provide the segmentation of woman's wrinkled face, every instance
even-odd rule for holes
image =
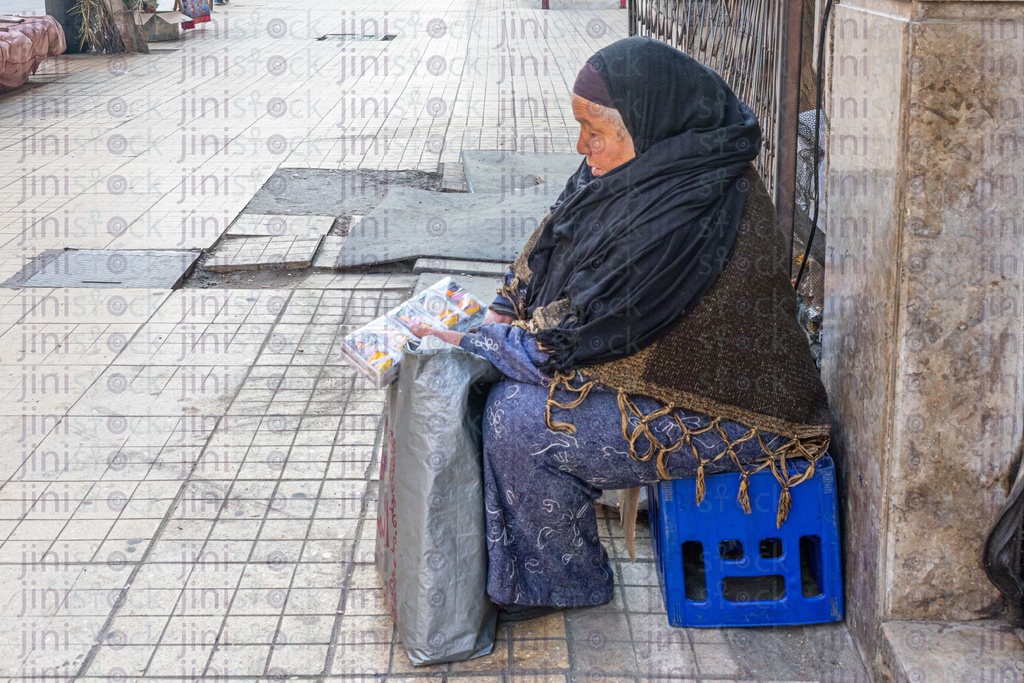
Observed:
[[[632,159],[636,156],[633,142],[628,132],[617,127],[613,121],[603,112],[605,108],[581,97],[572,94],[572,108],[575,119],[580,123],[580,131],[576,148],[578,153],[585,155],[594,176],[599,177]]]

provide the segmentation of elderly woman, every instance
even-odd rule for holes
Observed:
[[[644,38],[629,38],[603,49],[586,62],[573,87],[572,110],[581,127],[576,150],[587,158],[567,183],[552,211],[510,268],[484,323],[474,334],[435,333],[490,361],[506,376],[490,390],[484,420],[484,461],[489,552],[488,594],[514,618],[529,618],[553,608],[600,605],[613,599],[613,572],[598,536],[594,504],[603,489],[630,488],[668,478],[695,477],[699,498],[705,474],[771,467],[783,484],[780,519],[788,509],[788,486],[799,482],[778,464],[788,456],[819,457],[828,443],[828,404],[797,317],[787,258],[771,202],[752,164],[761,143],[758,121],[718,75],[672,47]]]

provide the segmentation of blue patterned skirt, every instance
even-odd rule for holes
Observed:
[[[620,411],[615,393],[595,388],[579,406],[570,410],[554,409],[553,420],[576,426],[573,434],[549,430],[544,419],[549,389],[536,384],[506,379],[492,386],[487,402],[483,426],[485,494],[489,556],[488,591],[495,604],[570,607],[600,605],[612,600],[614,578],[608,556],[599,540],[594,504],[603,489],[630,488],[659,481],[655,458],[640,463],[629,456],[629,445],[622,435]],[[672,478],[694,477],[699,465],[691,449],[684,447],[667,455],[667,469]],[[670,414],[651,422],[651,431],[665,445],[675,442],[683,433],[675,419]],[[717,433],[710,431],[693,438],[701,458],[711,458],[722,452],[725,443]],[[749,463],[765,455],[756,438],[737,447],[739,461]],[[676,415],[689,429],[698,429],[711,422],[707,416],[676,410]],[[645,397],[630,397],[644,415],[661,408],[661,404]],[[737,469],[727,456],[705,467],[706,474]],[[722,426],[731,441],[745,435],[749,428],[723,421]],[[651,444],[643,436],[636,444],[636,453],[645,453]],[[567,393],[557,398],[564,402],[577,397]],[[768,445],[777,438],[761,432]]]

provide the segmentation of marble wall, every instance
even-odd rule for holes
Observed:
[[[1003,606],[980,566],[983,539],[1010,487],[1009,473],[1020,459],[1024,380],[1024,99],[1024,2],[901,2],[894,0],[847,0],[835,8],[829,116],[827,291],[823,370],[836,420],[835,447],[843,464],[848,621],[864,651],[874,653],[880,623],[893,619],[968,620],[999,614]]]
[[[830,100],[826,105],[830,123],[829,174],[826,182],[827,228],[825,325],[823,340],[823,374],[835,417],[833,450],[838,454],[845,497],[844,540],[846,567],[847,621],[858,640],[872,638],[882,615],[884,595],[880,588],[885,570],[883,556],[888,478],[888,457],[894,399],[892,384],[899,280],[899,168],[902,162],[901,120],[906,24],[842,5],[835,8]]]

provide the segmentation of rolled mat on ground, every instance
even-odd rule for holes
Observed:
[[[14,89],[26,83],[46,57],[59,55],[66,51],[66,43],[63,29],[52,16],[36,16],[34,17],[19,17],[12,21],[0,19],[0,92]]]

